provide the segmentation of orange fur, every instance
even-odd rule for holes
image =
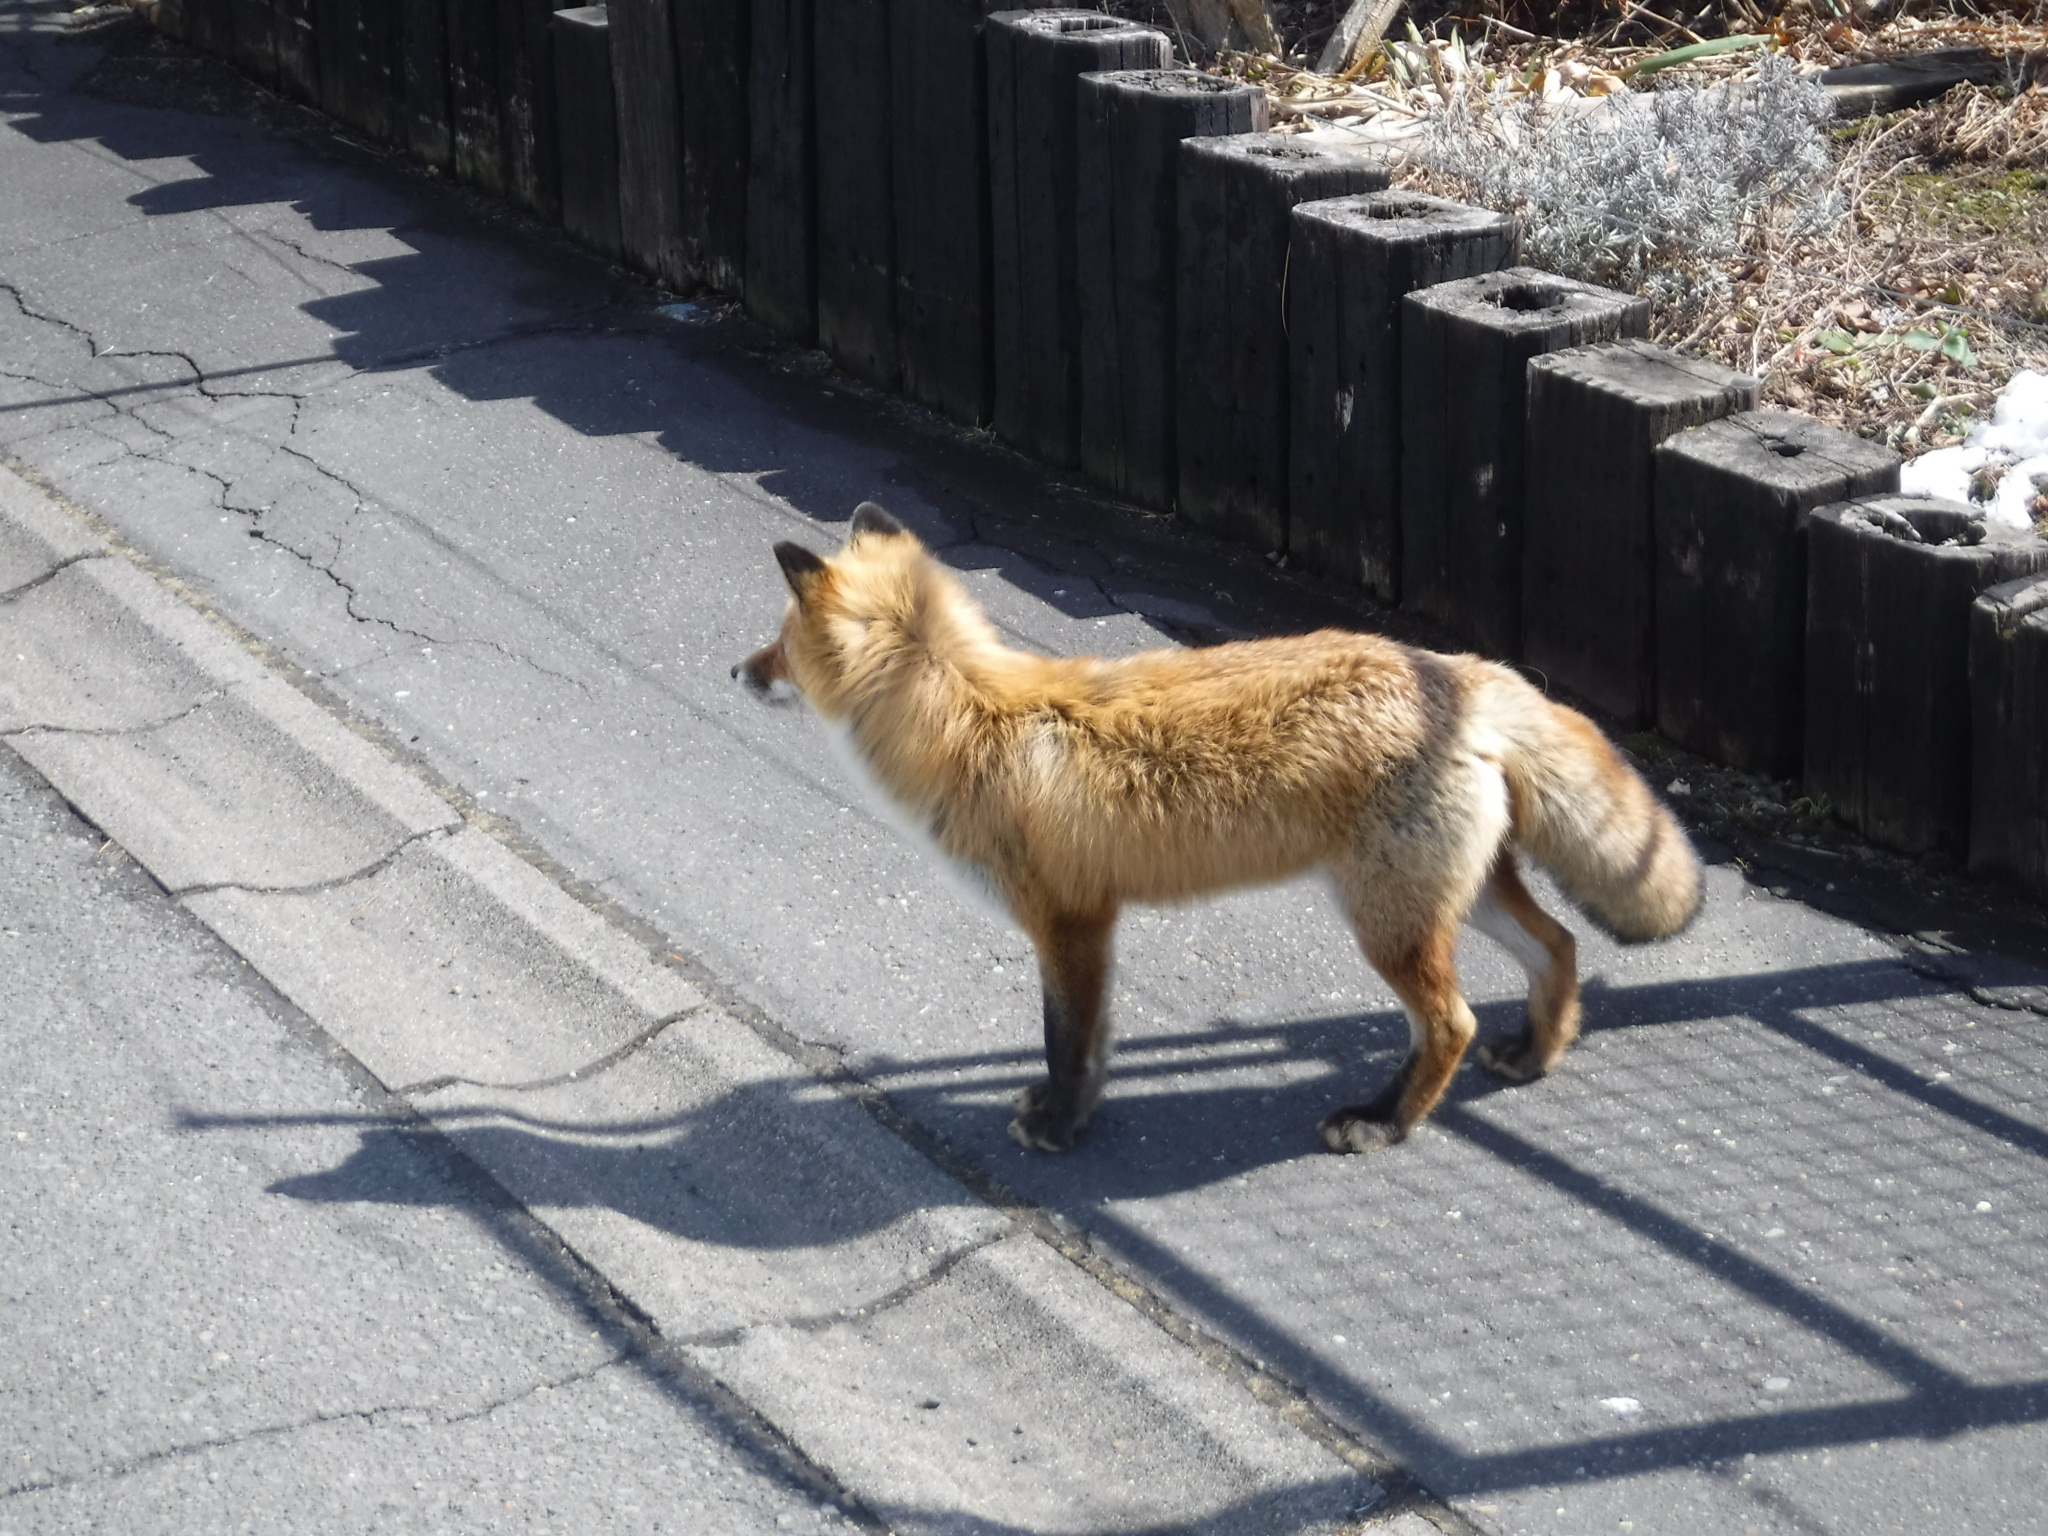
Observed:
[[[776,546],[793,594],[779,638],[734,669],[758,690],[787,679],[822,717],[839,725],[880,789],[949,856],[983,873],[1039,950],[1050,1078],[1021,1097],[1011,1132],[1028,1145],[1063,1150],[1087,1126],[1106,1077],[1109,935],[1124,902],[1170,902],[1321,869],[1332,875],[1365,955],[1393,986],[1411,1020],[1415,1048],[1394,1083],[1375,1101],[1338,1110],[1321,1127],[1327,1145],[1365,1151],[1399,1139],[1437,1103],[1475,1031],[1451,960],[1458,926],[1468,917],[1507,944],[1531,971],[1530,1031],[1516,1048],[1483,1058],[1509,1077],[1535,1077],[1553,1068],[1577,1029],[1578,997],[1571,936],[1533,901],[1514,871],[1517,846],[1549,867],[1569,893],[1624,939],[1654,938],[1681,928],[1699,903],[1698,867],[1682,832],[1595,727],[1498,665],[1340,631],[1114,659],[1052,659],[1008,648],[954,579],[880,509],[864,504],[845,548],[829,562],[789,544]]]

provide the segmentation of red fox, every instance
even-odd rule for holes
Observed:
[[[1040,965],[1048,1078],[1018,1095],[1009,1133],[1028,1148],[1065,1151],[1088,1126],[1106,1085],[1110,1035],[1104,1014],[1113,925],[1124,902],[1166,903],[1321,869],[1331,877],[1365,956],[1398,995],[1410,1024],[1411,1050],[1392,1082],[1370,1101],[1337,1108],[1318,1127],[1331,1150],[1369,1152],[1398,1142],[1435,1107],[1477,1030],[1453,963],[1461,922],[1497,939],[1530,975],[1525,1030],[1514,1043],[1478,1053],[1492,1071],[1521,1082],[1550,1073],[1578,1031],[1579,997],[1573,936],[1536,903],[1517,874],[1516,849],[1539,861],[1595,920],[1625,942],[1665,937],[1685,926],[1701,902],[1700,868],[1684,833],[1593,724],[1498,665],[1338,631],[1106,659],[1053,659],[1009,649],[954,578],[888,513],[869,502],[857,509],[845,547],[830,560],[788,541],[773,547],[792,595],[778,638],[732,668],[760,696],[782,679],[845,734],[852,756],[911,825],[987,883],[1033,943]]]

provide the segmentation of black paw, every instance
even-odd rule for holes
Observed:
[[[1547,1075],[1547,1070],[1539,1064],[1533,1042],[1525,1035],[1512,1042],[1499,1046],[1484,1043],[1478,1047],[1477,1054],[1481,1064],[1496,1075],[1513,1082],[1530,1082]]]
[[[1383,1149],[1404,1139],[1407,1133],[1405,1128],[1376,1114],[1374,1106],[1354,1105],[1337,1110],[1319,1122],[1319,1131],[1325,1145],[1333,1152],[1366,1153]]]
[[[1069,1107],[1055,1104],[1051,1082],[1042,1082],[1022,1090],[1013,1101],[1015,1113],[1008,1127],[1010,1137],[1027,1148],[1048,1152],[1069,1151],[1086,1126],[1086,1121]]]

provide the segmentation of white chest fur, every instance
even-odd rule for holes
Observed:
[[[926,851],[948,877],[969,899],[1007,920],[1010,915],[1007,904],[983,867],[953,856],[940,845],[931,828],[894,798],[876,777],[856,741],[850,723],[820,720],[835,753],[872,807],[910,842]]]

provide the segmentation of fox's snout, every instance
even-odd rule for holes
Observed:
[[[731,675],[758,698],[767,699],[776,680],[787,680],[788,674],[781,642],[779,638],[734,665]]]

